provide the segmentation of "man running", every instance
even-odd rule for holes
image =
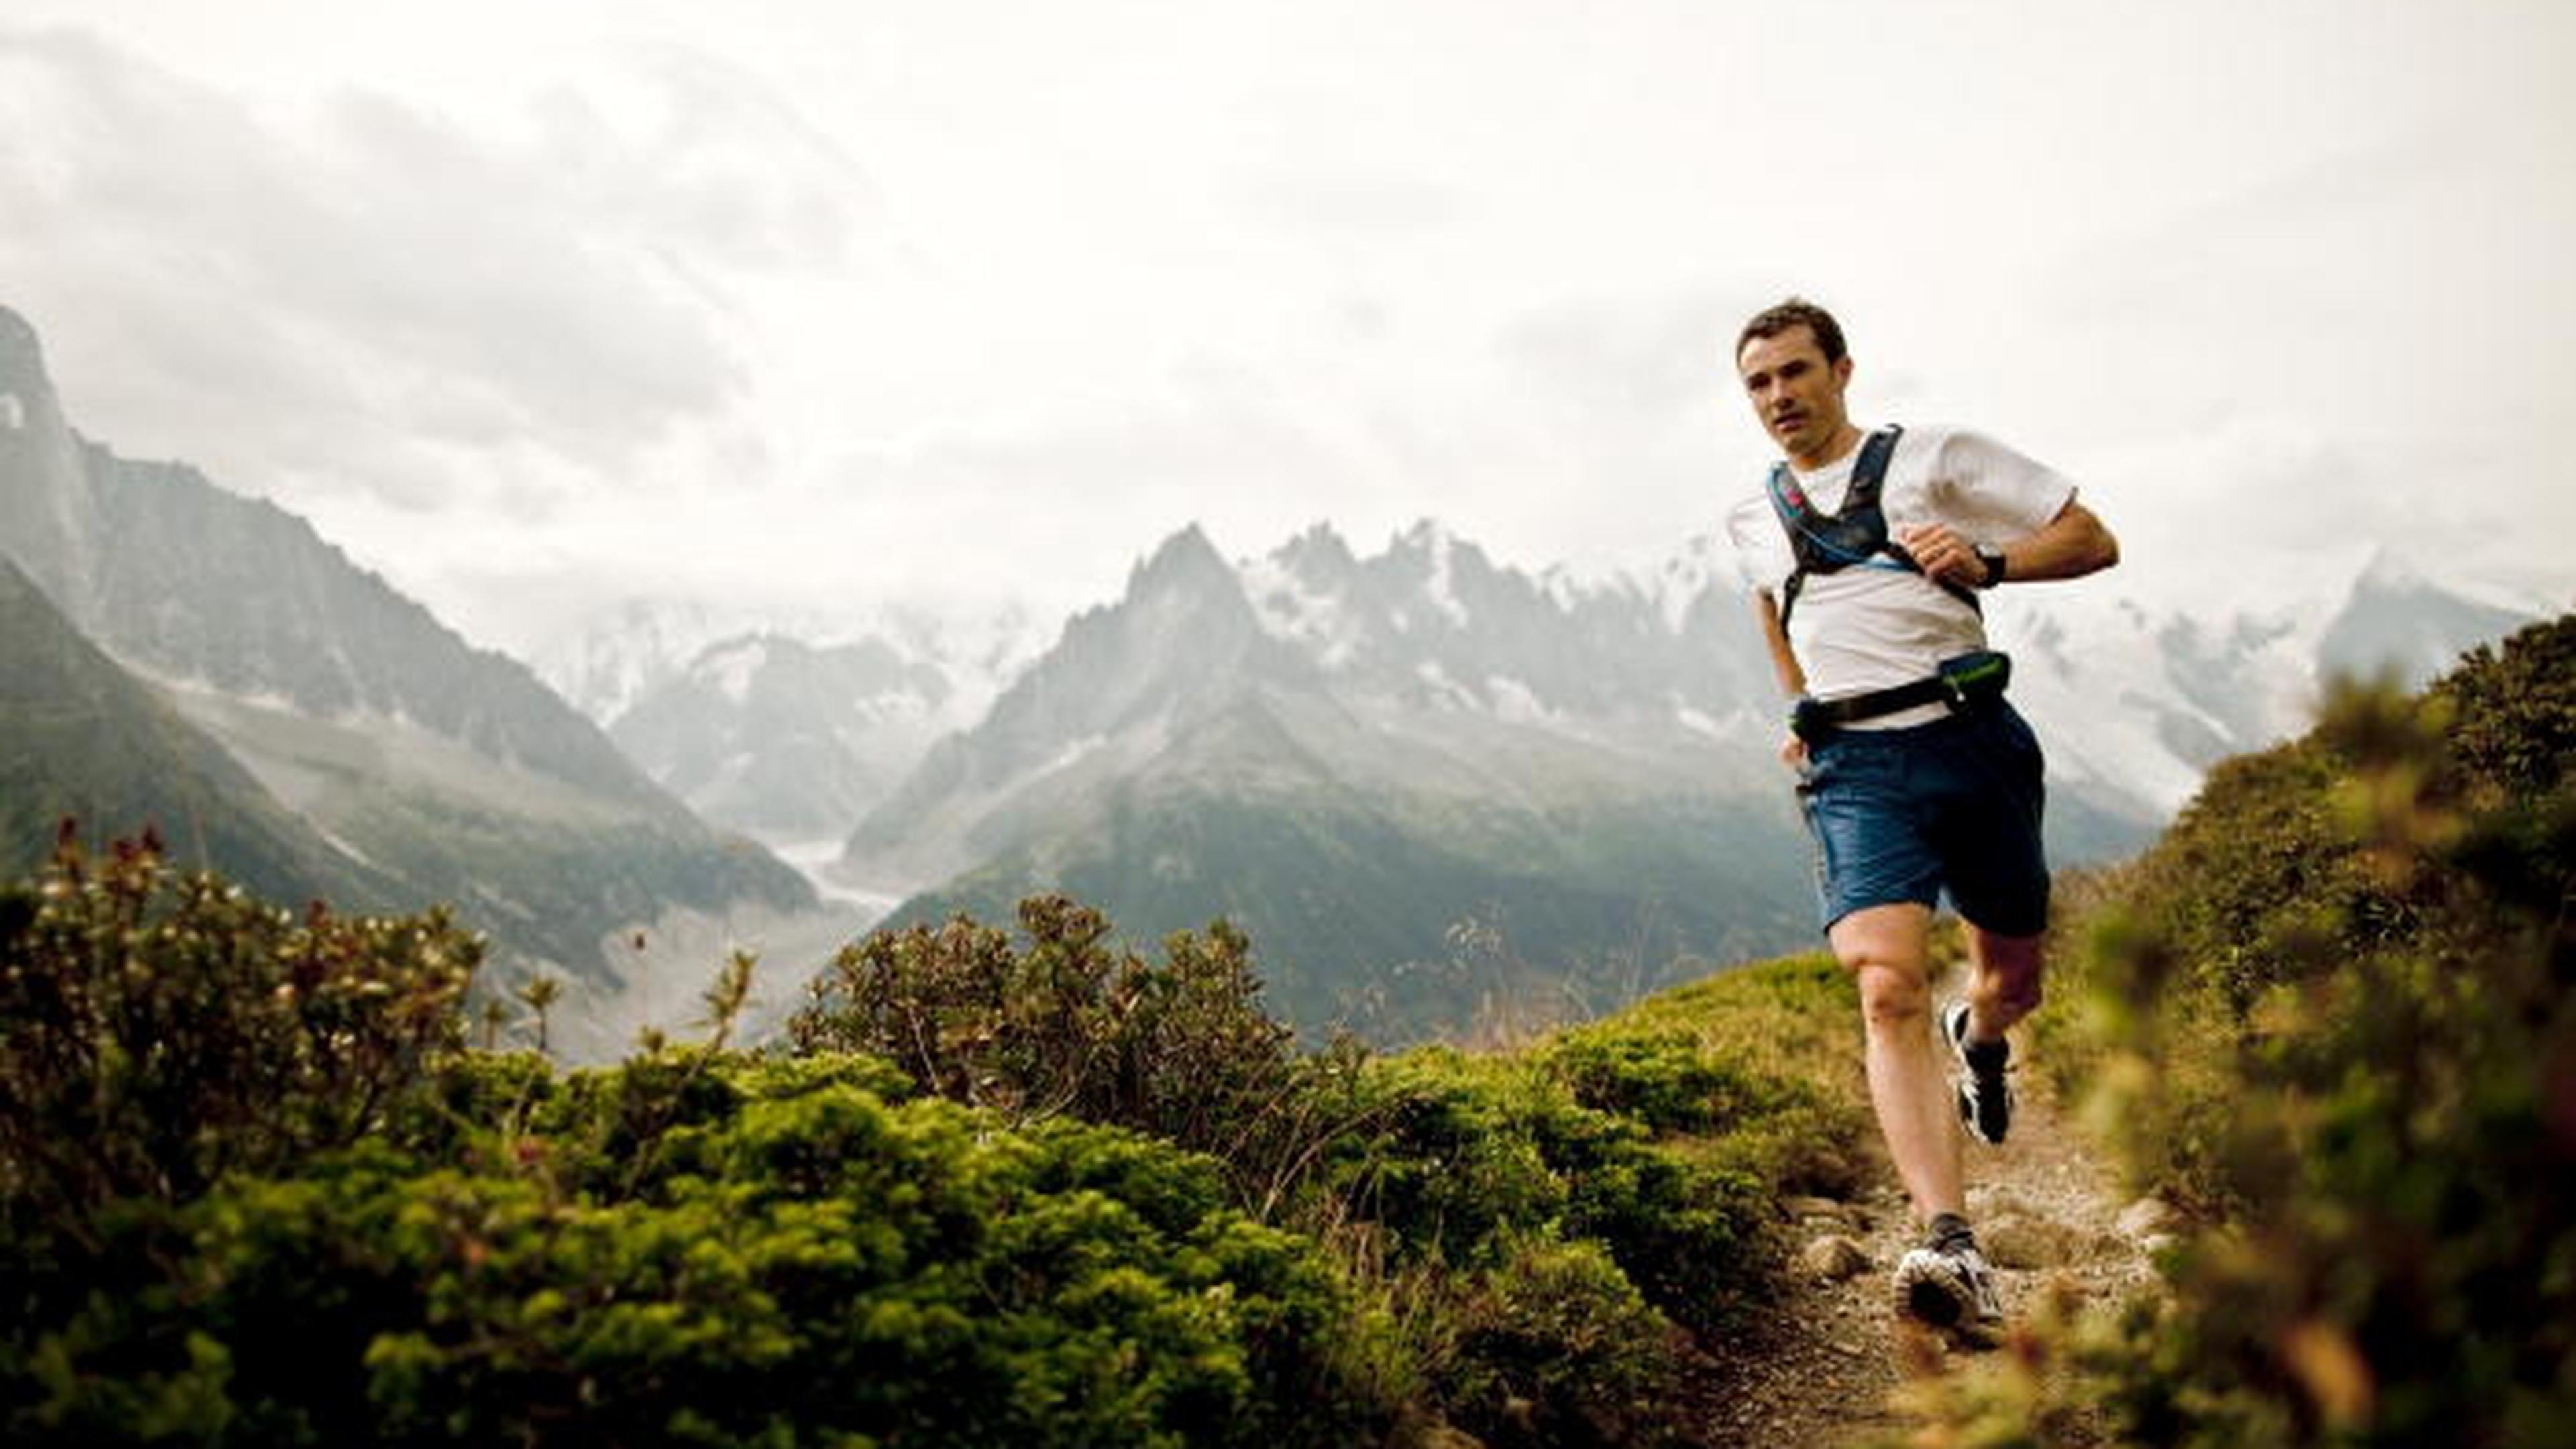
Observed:
[[[1728,523],[1755,586],[1754,606],[1784,691],[1796,702],[1782,759],[1793,768],[1815,846],[1824,931],[1838,959],[1854,974],[1864,1015],[1867,1081],[1880,1128],[1927,1237],[1897,1267],[1899,1309],[1936,1326],[1978,1331],[2002,1318],[1991,1274],[1965,1215],[1960,1133],[2000,1144],[2012,1121],[2006,1030],[2039,1004],[2050,880],[2041,847],[2042,759],[2036,739],[2003,696],[2009,662],[1986,650],[1980,595],[2000,585],[2079,577],[2117,563],[2117,542],[2061,475],[1975,432],[1943,427],[1861,429],[1849,419],[1844,397],[1854,369],[1840,327],[1825,310],[1795,297],[1754,316],[1738,335],[1736,368],[1758,420],[1785,453],[1760,495],[1738,505]],[[1970,968],[1967,993],[1933,1018],[1928,948],[1933,912],[1944,891],[1962,919]]]

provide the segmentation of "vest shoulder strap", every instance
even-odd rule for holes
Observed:
[[[1923,570],[1904,548],[1891,539],[1879,500],[1889,464],[1903,427],[1889,423],[1871,432],[1861,445],[1841,507],[1835,514],[1824,514],[1801,489],[1785,461],[1775,462],[1767,480],[1767,492],[1791,544],[1795,562],[1779,600],[1781,623],[1784,631],[1806,576],[1811,572],[1833,572],[1882,554],[1919,576]],[[1981,601],[1967,588],[1942,581],[1937,585],[1981,614]]]
[[[1876,509],[1890,458],[1903,428],[1891,423],[1874,431],[1863,441],[1841,512],[1846,517],[1859,511]]]

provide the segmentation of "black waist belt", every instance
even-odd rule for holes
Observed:
[[[1929,703],[1958,703],[1958,695],[1948,680],[1936,674],[1907,684],[1827,701],[1812,701],[1801,704],[1801,717],[1827,727],[1839,727],[1878,718]]]
[[[1828,731],[1927,704],[1942,703],[1961,710],[2001,697],[2010,679],[2009,657],[1995,651],[1981,651],[1942,662],[1936,674],[1901,685],[1825,701],[1801,698],[1792,716],[1792,728],[1802,739],[1812,739]]]

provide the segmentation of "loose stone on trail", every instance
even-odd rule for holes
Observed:
[[[1868,1270],[1873,1265],[1868,1252],[1852,1238],[1838,1234],[1827,1234],[1811,1239],[1799,1253],[1799,1265],[1802,1272],[1811,1277],[1825,1282],[1840,1282]]]

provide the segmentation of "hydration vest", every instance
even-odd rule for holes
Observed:
[[[1919,564],[1891,538],[1879,497],[1886,469],[1902,428],[1891,424],[1872,432],[1862,444],[1841,509],[1835,514],[1825,514],[1803,493],[1786,461],[1775,463],[1767,481],[1768,494],[1792,547],[1796,563],[1781,593],[1780,620],[1784,632],[1805,577],[1811,573],[1832,573],[1854,565],[1923,574]],[[1934,581],[1942,589],[1982,614],[1980,602],[1973,591],[1949,581]]]

